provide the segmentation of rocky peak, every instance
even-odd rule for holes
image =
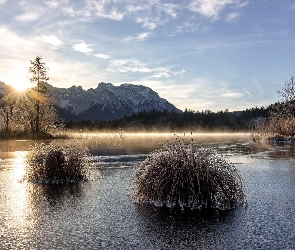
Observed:
[[[112,118],[128,115],[142,111],[159,110],[161,111],[166,110],[171,111],[173,110],[180,111],[166,100],[162,98],[154,91],[150,88],[140,85],[135,85],[126,83],[119,86],[114,86],[113,84],[100,82],[95,89],[91,88],[87,90],[83,90],[82,86],[73,86],[67,89],[63,88],[57,88],[53,87],[52,92],[58,106],[70,110],[77,115],[79,115],[87,111],[89,118],[91,112],[100,112],[106,110],[115,114]],[[91,109],[91,111],[87,110]]]

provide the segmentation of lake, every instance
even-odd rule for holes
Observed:
[[[137,166],[154,150],[161,148],[161,143],[175,139],[175,134],[124,134],[124,138],[112,144],[110,140],[116,140],[116,136],[108,135],[101,137],[93,136],[86,139],[65,141],[89,147],[90,151],[95,157],[95,166],[91,171],[91,180],[83,183],[59,186],[32,183],[22,180],[25,165],[24,158],[33,141],[0,141],[0,249],[295,249],[295,154],[294,147],[290,145],[253,144],[248,134],[179,134],[180,138],[198,143],[202,147],[213,147],[220,153],[226,156],[239,169],[244,180],[248,206],[224,211],[213,210],[208,212],[184,211],[134,203],[132,197]],[[66,140],[60,140],[61,144]]]

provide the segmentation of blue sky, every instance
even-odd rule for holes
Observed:
[[[279,90],[295,71],[295,2],[291,0],[169,0],[165,1],[155,0],[142,1],[138,0],[44,0],[0,0],[0,81],[13,85],[28,83],[30,61],[40,55],[48,68],[49,83],[57,87],[81,86],[85,89],[96,87],[99,82],[109,82],[114,84],[129,83],[147,86],[158,92],[161,96],[182,110],[186,108],[197,111],[207,110],[216,111],[228,109],[232,111],[255,107],[267,106],[279,99],[275,90]]]

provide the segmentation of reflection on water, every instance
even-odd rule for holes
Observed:
[[[223,211],[213,210],[199,212],[190,210],[184,211],[166,208],[155,207],[148,205],[136,205],[137,218],[141,226],[142,233],[147,234],[154,241],[161,242],[161,246],[165,249],[189,249],[193,246],[195,246],[199,249],[208,249],[208,245],[216,249],[231,249],[231,247],[228,243],[224,246],[222,240],[228,238],[228,229],[241,222],[245,212],[245,209],[238,207],[234,210],[227,210]],[[215,242],[218,235],[219,243]]]
[[[82,143],[101,161],[98,168],[92,169],[94,177],[99,171],[100,177],[84,183],[57,186],[34,184],[21,179],[24,173],[24,158],[32,141],[14,141],[0,142],[0,249],[292,249],[295,244],[295,184],[294,147],[290,145],[278,146],[263,144],[253,144],[247,135],[206,135],[186,133],[184,140],[193,140],[203,146],[215,147],[219,152],[228,156],[241,172],[245,185],[248,204],[248,209],[240,208],[228,211],[212,211],[204,214],[191,211],[182,212],[177,210],[134,204],[132,198],[136,169],[139,163],[152,151],[159,148],[162,142],[175,139],[174,134],[154,135],[126,135],[127,145],[112,147],[98,147],[94,139],[79,141],[69,140],[73,143]]]
[[[15,156],[13,164],[14,168],[13,166],[14,180],[17,181],[21,181],[25,176],[25,166],[26,168],[25,161],[25,157],[27,156],[28,152],[29,151],[16,151],[15,154]]]

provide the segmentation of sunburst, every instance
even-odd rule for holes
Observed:
[[[16,82],[9,84],[16,90],[20,92],[22,92],[32,87],[32,84],[28,82]]]

